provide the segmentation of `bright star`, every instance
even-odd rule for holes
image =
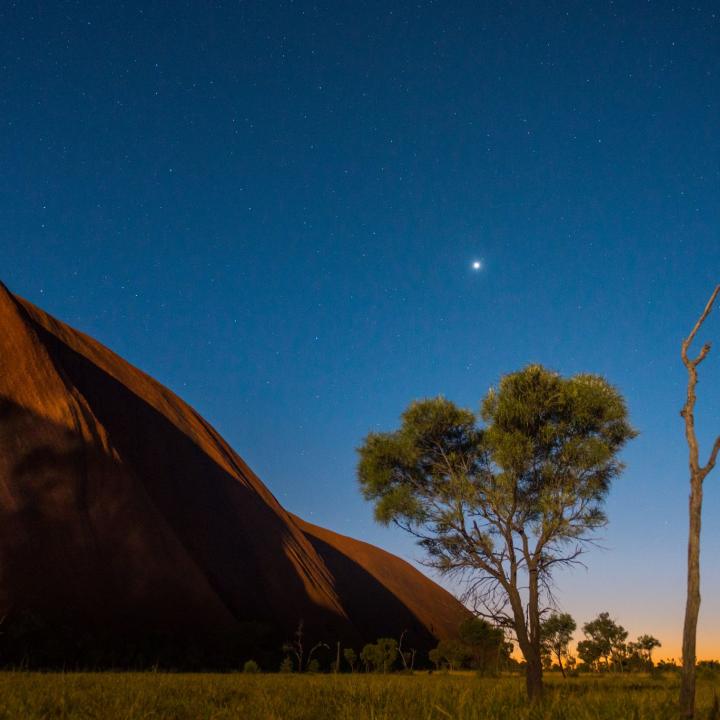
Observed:
[[[478,271],[482,269],[482,262],[477,260],[472,263],[472,268],[473,270]]]

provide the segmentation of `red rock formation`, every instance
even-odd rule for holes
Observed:
[[[302,617],[310,636],[358,643],[411,630],[416,645],[426,645],[452,633],[467,612],[455,599],[407,563],[379,549],[308,524],[289,514],[243,461],[199,414],[166,388],[90,338],[0,287],[0,613],[24,608],[95,627],[174,633],[190,627],[199,633],[227,634],[249,623],[265,623],[287,638]]]
[[[334,579],[334,587],[342,599],[344,608],[364,638],[397,637],[400,625],[415,641],[429,634],[434,639],[454,637],[467,612],[453,596],[405,561],[377,547],[311,524],[295,516],[296,521],[325,562]],[[405,616],[404,622],[399,620]]]

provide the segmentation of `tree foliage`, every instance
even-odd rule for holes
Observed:
[[[541,627],[542,643],[544,653],[552,659],[557,661],[564,678],[565,674],[565,666],[563,661],[567,659],[569,655],[569,644],[575,631],[577,626],[575,620],[567,613],[553,613],[543,621]]]
[[[457,637],[440,641],[435,649],[430,651],[429,658],[437,667],[445,666],[451,670],[463,667],[474,669],[481,673],[494,673],[498,671],[512,652],[512,645],[506,641],[504,631],[481,618],[475,617],[468,617],[459,627]]]
[[[430,651],[429,657],[438,667],[443,666],[451,670],[455,670],[460,668],[467,663],[470,658],[470,652],[467,646],[456,639],[446,639],[440,641],[435,649]]]
[[[627,647],[626,660],[628,668],[632,670],[649,671],[655,667],[652,658],[652,651],[656,648],[661,646],[660,641],[653,636],[645,634],[638,637],[637,641],[627,643]]]
[[[583,625],[584,640],[578,643],[578,654],[585,664],[599,670],[604,663],[605,669],[614,668],[621,671],[627,650],[625,642],[629,633],[623,627],[615,622],[607,612],[602,612],[593,620]]]
[[[662,646],[660,641],[652,635],[645,634],[640,636],[639,636],[635,644],[640,653],[642,653],[645,658],[648,662],[652,663],[652,652],[654,649]]]
[[[343,656],[350,668],[351,672],[354,672],[357,661],[357,656],[355,652],[352,648],[345,648],[343,651]]]
[[[431,567],[466,580],[467,597],[473,600],[478,612],[499,625],[513,629],[528,666],[528,691],[533,697],[541,694],[541,616],[550,599],[551,575],[555,566],[575,562],[596,530],[607,522],[602,507],[611,483],[624,468],[617,455],[635,432],[628,422],[626,405],[619,392],[598,375],[579,374],[567,379],[536,364],[503,377],[481,402],[480,423],[474,414],[441,397],[413,402],[403,414],[400,428],[393,432],[368,434],[359,452],[358,476],[365,499],[374,503],[376,519],[385,524],[393,523],[416,536]]]
[[[467,649],[470,667],[482,673],[497,672],[502,662],[512,651],[512,647],[506,640],[503,629],[493,625],[486,620],[476,617],[469,617],[460,626],[458,636],[460,641]]]
[[[393,638],[379,638],[375,644],[366,644],[361,652],[360,658],[364,665],[366,670],[386,673],[391,670],[398,657],[398,642]]]

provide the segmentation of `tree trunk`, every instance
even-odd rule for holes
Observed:
[[[561,672],[563,678],[566,678],[566,675],[565,670],[563,666],[562,660],[562,656],[558,653],[558,662]]]
[[[702,496],[702,478],[694,473],[691,479],[691,490],[689,504],[688,576],[687,577],[687,596],[683,634],[683,646],[682,650],[683,660],[680,701],[681,717],[689,720],[694,717],[695,703],[696,669],[696,631],[701,600],[700,593],[700,570],[699,566]]]
[[[543,686],[542,665],[540,651],[531,646],[525,654],[526,666],[526,686],[528,697],[532,703],[541,699],[543,694]]]
[[[529,700],[534,702],[542,698],[543,692],[543,681],[540,636],[537,584],[537,573],[532,567],[529,574],[529,593],[528,610],[529,628],[525,620],[525,614],[520,595],[516,585],[509,584],[506,588],[513,613],[515,634],[521,651],[526,662],[526,687]]]
[[[528,696],[531,701],[539,700],[543,693],[543,676],[541,649],[541,632],[539,606],[538,577],[537,567],[533,564],[529,564],[529,592],[528,599],[529,638],[528,648],[530,653],[526,655],[527,667],[526,679]]]
[[[699,563],[703,481],[714,467],[720,450],[720,437],[716,438],[706,465],[702,467],[699,460],[699,451],[695,428],[694,410],[696,401],[696,387],[698,380],[698,368],[710,351],[711,345],[707,342],[693,360],[688,355],[688,350],[698,331],[712,310],[714,303],[720,292],[719,284],[712,294],[702,314],[688,337],[681,345],[681,356],[688,373],[687,397],[681,413],[685,423],[685,431],[689,452],[690,483],[687,595],[683,634],[683,662],[680,697],[680,705],[681,717],[688,720],[694,717],[696,676],[696,634],[700,603],[700,570]]]

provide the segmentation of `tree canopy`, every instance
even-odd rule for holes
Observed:
[[[391,669],[397,658],[398,654],[398,642],[392,638],[379,638],[376,643],[364,645],[360,657],[367,670],[373,670],[384,673]]]
[[[572,616],[567,613],[553,613],[543,621],[541,627],[542,643],[544,652],[551,658],[555,658],[564,677],[565,671],[563,659],[568,657],[569,649],[569,644],[576,629],[576,623]]]
[[[596,530],[607,522],[602,507],[610,486],[624,468],[617,455],[634,433],[623,397],[612,385],[598,375],[580,374],[566,378],[539,365],[532,365],[503,377],[482,401],[479,417],[442,397],[412,402],[403,414],[399,430],[369,433],[359,451],[358,477],[365,498],[374,503],[376,519],[385,524],[393,523],[414,535],[426,552],[426,562],[443,573],[455,575],[466,582],[467,596],[483,616],[512,629],[528,665],[528,691],[533,698],[541,693],[541,615],[551,599],[551,574],[554,566],[575,562]]]
[[[615,622],[607,612],[601,612],[597,618],[583,625],[583,632],[586,638],[578,643],[578,655],[589,667],[598,666],[603,661],[608,668],[612,663],[621,669],[623,659],[627,649],[625,644],[628,634],[625,628]]]

